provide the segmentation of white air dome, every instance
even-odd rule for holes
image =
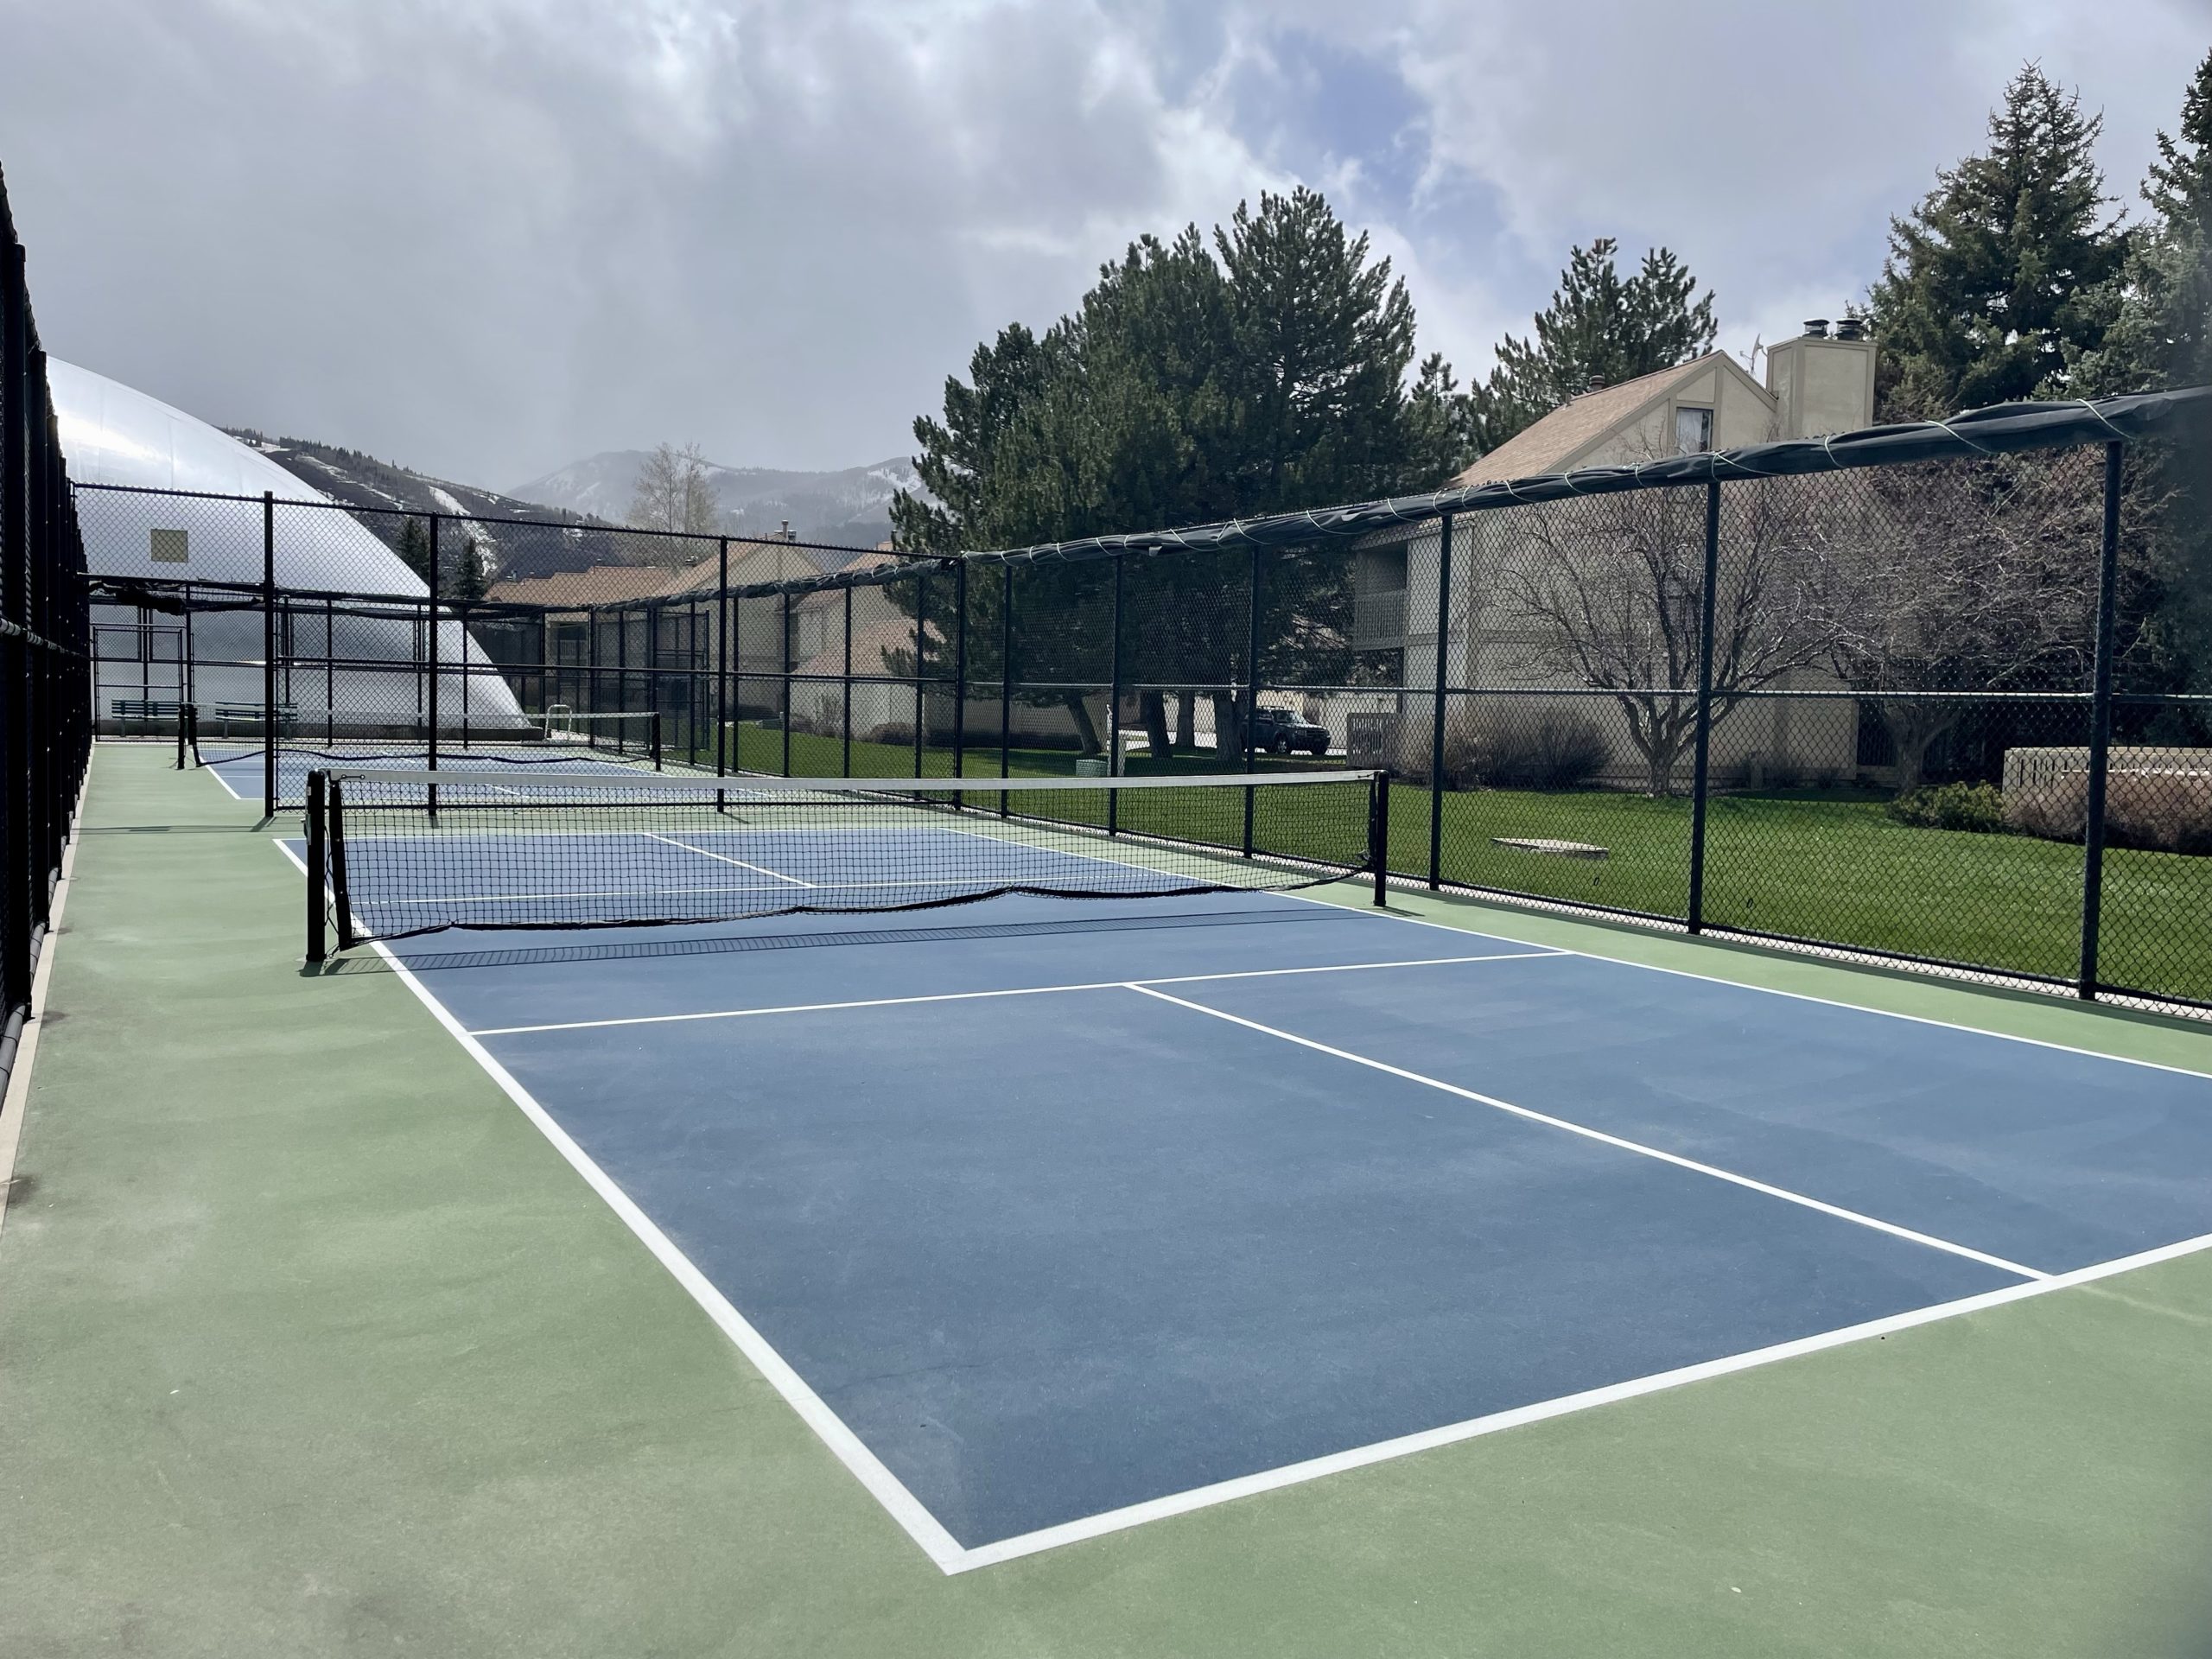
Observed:
[[[194,416],[95,372],[49,357],[46,367],[72,482],[257,499],[245,501],[79,490],[77,512],[91,575],[188,582],[260,583],[265,562],[261,496],[267,492],[282,502],[328,503],[330,499],[257,451]],[[306,737],[321,729],[404,726],[420,718],[416,626],[407,621],[320,614],[293,607],[291,653],[317,658],[290,671],[278,694]],[[331,505],[279,506],[276,511],[276,583],[283,589],[423,597],[427,584],[351,513]],[[259,704],[263,624],[257,612],[226,612],[194,618],[192,691],[197,703]],[[179,700],[183,676],[171,644],[148,639],[143,660],[120,659],[113,648],[130,636],[113,630],[137,620],[132,609],[103,605],[93,619],[103,629],[97,716],[112,722],[121,699]],[[467,659],[478,671],[441,675],[441,727],[467,720],[492,729],[524,724],[512,692],[456,622],[439,625],[441,660]],[[391,661],[395,669],[324,669],[325,656],[353,664]]]

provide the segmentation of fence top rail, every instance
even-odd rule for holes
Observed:
[[[2188,417],[2212,412],[2212,385],[2089,400],[2015,403],[1962,412],[1943,420],[1878,426],[1822,438],[1779,441],[1730,450],[1669,457],[1631,466],[1603,467],[1289,513],[988,551],[965,551],[944,563],[1001,565],[1082,561],[1182,551],[1291,548],[1434,521],[1451,515],[1633,491],[1830,473],[1925,461],[2135,442],[2163,435]],[[918,567],[909,564],[753,584],[732,589],[740,598],[882,585],[914,578]]]

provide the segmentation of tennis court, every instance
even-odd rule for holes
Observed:
[[[363,936],[421,933],[376,947],[938,1567],[957,1573],[1364,1464],[2057,1289],[2202,1244],[2212,1230],[2212,1079],[2189,1072],[1542,946],[1338,903],[1310,865],[1224,880],[1234,855],[1104,840],[1070,810],[1032,834],[1005,829],[974,783],[932,807],[760,786],[732,809],[697,785],[539,781],[556,810],[521,823],[505,782],[448,781],[435,821],[420,799],[369,809],[373,772],[359,774],[349,906]],[[762,913],[678,929],[607,926],[623,918],[937,902],[957,882],[977,902],[891,915]],[[599,791],[669,822],[582,828],[579,800]],[[591,925],[589,935],[513,934],[516,921]],[[1307,809],[1328,796],[1288,786],[1260,795]]]

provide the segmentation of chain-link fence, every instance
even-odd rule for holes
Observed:
[[[86,601],[84,555],[39,338],[25,283],[25,258],[0,181],[0,1086],[12,1069],[90,752],[92,734],[88,671],[95,645]],[[149,631],[99,642],[129,664],[144,702],[174,669],[175,636]]]
[[[133,537],[167,529],[229,550],[233,580],[110,582],[122,652],[101,671],[104,699],[181,686],[217,765],[260,764],[272,807],[298,785],[278,756],[389,752],[517,762],[575,752],[705,772],[886,778],[1378,768],[1391,773],[1391,868],[1402,879],[1997,978],[2212,1005],[2212,699],[2180,685],[2152,637],[2177,597],[2139,575],[2179,566],[2156,544],[2188,522],[2170,500],[2145,513],[2126,486],[2131,439],[2158,440],[2198,393],[2080,406],[2025,405],[1935,424],[1190,531],[944,559],[636,531],[86,490],[80,511]],[[1237,847],[1295,841],[1295,826],[1251,823],[1218,829]],[[1137,793],[1098,804],[1115,830]]]

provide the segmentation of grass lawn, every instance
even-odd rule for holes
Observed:
[[[2080,847],[2030,837],[1916,828],[1891,819],[1879,793],[1834,790],[1720,796],[1709,803],[1705,916],[1713,924],[2026,973],[2069,978],[2079,970],[2082,855]],[[1490,790],[1445,795],[1440,874],[1450,882],[1676,918],[1687,914],[1692,804],[1620,792]],[[2113,849],[2107,855],[2100,978],[2111,985],[2212,1001],[2212,859]],[[1391,866],[1399,872],[1427,872],[1430,808],[1426,787],[1396,786],[1391,804]],[[801,776],[835,776],[843,770],[843,745],[836,737],[792,733],[791,770]],[[772,728],[734,727],[737,765],[747,770],[781,771],[784,734]],[[850,761],[855,776],[911,776],[912,746],[854,741]],[[1014,750],[1013,776],[1071,776],[1077,756],[1067,750]],[[1605,848],[1605,859],[1576,859],[1497,846],[1497,837],[1568,839]],[[1131,775],[1220,770],[1210,751],[1159,763],[1133,756]],[[1262,832],[1264,844],[1338,857],[1343,825],[1331,823],[1324,843],[1296,848]],[[999,753],[991,746],[967,753],[964,775],[996,777]],[[924,753],[925,775],[951,776],[950,753],[934,747]],[[1307,770],[1335,762],[1263,759],[1261,769]],[[1133,795],[1122,808],[1125,824],[1145,829],[1147,812]],[[1217,838],[1235,842],[1242,814],[1221,825]]]

